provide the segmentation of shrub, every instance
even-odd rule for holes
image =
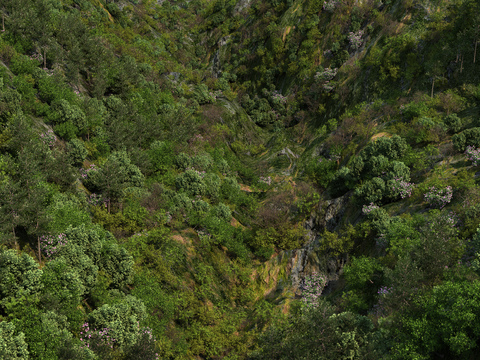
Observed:
[[[459,132],[462,126],[462,120],[456,115],[458,114],[451,114],[447,116],[446,116],[443,121],[447,128],[450,133],[455,133]]]
[[[179,153],[175,158],[175,164],[178,169],[182,170],[186,170],[186,169],[191,167],[192,165],[192,160],[187,154],[183,153]]]
[[[347,167],[343,167],[337,171],[333,177],[332,181],[330,183],[329,191],[332,196],[335,197],[341,196],[354,186],[354,177],[351,170]]]
[[[24,253],[20,255],[14,250],[8,250],[0,252],[0,306],[6,307],[17,302],[22,299],[25,300],[31,295],[38,293],[44,285],[40,281],[42,274],[42,270],[38,269],[38,264],[32,257]]]
[[[99,263],[99,268],[107,275],[108,275],[111,282],[110,286],[117,289],[121,289],[133,281],[133,267],[134,263],[133,258],[126,250],[115,243],[105,243],[101,250],[101,257]]]
[[[220,192],[223,198],[231,200],[236,198],[238,195],[240,191],[240,186],[238,183],[236,178],[232,177],[227,177],[225,178],[224,178],[220,188]]]
[[[173,149],[170,143],[159,141],[154,141],[151,145],[148,151],[148,156],[151,164],[152,172],[166,172],[176,159],[174,159],[173,153]],[[187,163],[185,169],[191,164]]]
[[[205,174],[195,170],[190,169],[177,176],[175,180],[176,188],[183,191],[192,196],[199,195],[204,195],[206,192],[206,186],[203,179]]]
[[[86,159],[88,152],[84,145],[82,141],[77,139],[72,139],[68,144],[68,154],[74,165],[81,165],[84,161]]]
[[[17,332],[13,323],[5,321],[0,321],[0,358],[4,359],[15,360],[29,360],[29,355],[27,343],[25,341],[25,335],[21,332]]]
[[[221,181],[219,177],[215,174],[210,173],[206,175],[205,176],[203,180],[203,181],[205,185],[205,195],[212,199],[213,201],[217,200],[220,194],[220,189]]]
[[[448,186],[442,189],[438,189],[433,186],[429,188],[429,190],[424,196],[425,200],[434,208],[443,208],[446,204],[450,203],[453,195],[453,191],[451,186]]]
[[[365,203],[377,203],[382,201],[386,192],[386,185],[384,180],[378,177],[373,178],[373,179],[366,181],[359,187],[355,191],[355,195],[359,200],[360,202]]]
[[[457,151],[464,152],[467,146],[472,146],[478,148],[480,147],[480,127],[476,127],[474,128],[468,129],[458,134],[452,135],[452,140],[454,147]]]
[[[223,220],[228,222],[231,220],[232,216],[232,214],[230,208],[226,205],[222,203],[220,203],[212,209],[213,214],[217,217]]]
[[[139,322],[145,318],[146,314],[146,308],[142,301],[133,296],[129,295],[124,298],[122,302],[111,305],[106,304],[90,313],[88,317],[88,324],[89,328],[98,329],[107,329],[108,336],[116,340],[113,342],[120,347],[132,345],[136,343],[141,334],[140,329]]]
[[[192,166],[196,169],[200,171],[207,171],[212,167],[213,163],[213,158],[208,154],[200,154],[202,155],[197,155],[192,158]]]
[[[465,153],[467,156],[468,160],[472,161],[474,166],[478,166],[480,162],[480,148],[478,149],[473,148],[475,147],[469,146],[468,146],[465,151]]]

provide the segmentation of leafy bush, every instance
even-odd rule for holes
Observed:
[[[204,179],[205,174],[195,170],[190,169],[177,176],[175,180],[176,188],[179,190],[185,191],[188,195],[192,196],[199,195],[204,195],[207,189],[205,184]]]
[[[111,282],[110,286],[111,288],[122,289],[133,281],[133,267],[134,263],[133,258],[126,250],[118,245],[119,244],[109,242],[103,245],[101,251],[101,257],[99,263],[99,269],[106,274]]]
[[[443,121],[447,128],[449,132],[454,134],[460,131],[462,126],[462,121],[458,116],[457,114],[450,114],[445,117]]]
[[[175,164],[177,168],[181,170],[185,170],[191,167],[192,165],[192,159],[187,154],[183,153],[179,153],[175,158]]]
[[[347,167],[343,167],[336,172],[332,179],[330,183],[329,191],[332,196],[336,197],[340,196],[344,194],[354,186],[355,178],[351,170]]]
[[[204,154],[197,155],[191,158],[192,162],[192,166],[196,169],[200,171],[207,171],[212,167],[213,163],[213,159],[208,153],[204,153]]]
[[[240,191],[240,186],[237,181],[238,180],[234,177],[227,177],[223,179],[220,189],[220,192],[223,198],[231,200],[235,199],[238,195]]]
[[[25,341],[25,335],[21,332],[17,332],[13,323],[5,321],[0,321],[0,358],[4,359],[13,360],[28,360],[29,356],[28,347]]]
[[[230,208],[226,205],[220,202],[217,206],[213,207],[211,211],[215,216],[224,221],[230,222],[232,215]]]
[[[454,146],[457,151],[464,152],[467,146],[472,146],[476,148],[480,147],[480,130],[479,126],[474,128],[468,129],[458,134],[452,135],[452,141]]]
[[[171,144],[167,142],[158,141],[154,141],[151,145],[148,151],[148,157],[151,164],[152,172],[166,172],[171,165],[172,165],[174,161],[174,157],[173,148]]]
[[[206,175],[205,175],[203,179],[203,181],[205,185],[205,195],[207,196],[215,202],[218,198],[220,194],[220,190],[221,182],[220,178],[215,174],[210,173]]]
[[[432,207],[441,209],[451,201],[453,194],[452,186],[448,186],[442,189],[439,189],[434,187],[430,187],[428,192],[424,194],[425,199],[430,205]]]
[[[14,250],[5,250],[0,253],[0,306],[5,309],[15,304],[19,301],[24,301],[32,295],[36,294],[42,289],[43,285],[41,282],[42,272],[38,267],[38,265],[32,257],[24,253],[20,255]]]
[[[127,295],[122,302],[111,305],[106,304],[90,313],[88,317],[88,323],[91,329],[108,329],[108,333],[111,338],[115,339],[114,345],[121,347],[127,346],[135,344],[140,336],[140,329],[139,322],[143,321],[146,315],[146,308],[142,301],[131,295]]]
[[[87,156],[88,152],[84,145],[82,141],[77,139],[73,139],[68,143],[67,147],[69,156],[72,161],[74,165],[82,165]]]

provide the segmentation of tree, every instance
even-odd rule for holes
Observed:
[[[468,359],[478,354],[478,347],[477,343],[480,336],[480,281],[464,280],[462,281],[448,281],[440,285],[433,287],[432,291],[415,299],[416,306],[399,322],[400,326],[396,332],[396,343],[393,348],[394,359],[410,359],[429,358],[433,353],[442,354],[442,357]]]
[[[130,159],[125,150],[113,152],[107,159],[107,160],[100,170],[96,171],[92,174],[92,178],[91,182],[102,191],[104,197],[108,199],[108,211],[110,214],[110,207],[112,202],[117,201],[124,195],[124,191],[129,187],[142,187],[144,179],[144,177],[140,170],[136,165],[132,164]]]
[[[29,354],[25,340],[25,335],[21,332],[17,332],[13,323],[4,321],[0,321],[0,358],[6,360],[29,360]]]
[[[43,286],[41,281],[42,271],[38,267],[38,265],[32,257],[24,253],[19,255],[16,250],[7,250],[0,253],[0,306],[5,309],[8,309],[20,302],[24,301],[31,296],[39,293]]]
[[[146,314],[146,308],[142,301],[133,296],[128,295],[121,302],[111,305],[106,304],[90,313],[88,319],[89,328],[104,329],[108,329],[108,333],[114,340],[114,344],[121,347],[135,344],[139,338],[140,332],[139,322],[145,318]]]

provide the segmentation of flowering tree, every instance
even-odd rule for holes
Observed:
[[[392,192],[393,192],[394,196],[399,196],[403,199],[404,199],[411,196],[413,189],[415,184],[413,183],[408,182],[406,179],[397,177],[390,182]]]
[[[328,12],[332,12],[334,11],[336,7],[339,2],[339,0],[330,0],[328,1],[324,1],[323,6],[323,10],[327,11]]]
[[[360,30],[355,33],[351,32],[350,32],[348,36],[349,42],[351,47],[355,50],[359,49],[361,46],[363,42],[362,38],[363,34],[363,30]]]
[[[82,326],[82,330],[80,333],[80,339],[86,347],[98,354],[103,354],[109,351],[109,349],[113,349],[114,344],[117,340],[109,335],[109,328],[105,328],[98,330],[95,328],[91,330],[89,323],[85,322]]]
[[[472,161],[472,162],[474,166],[478,166],[480,162],[480,148],[476,149],[472,146],[468,146],[465,151],[465,153],[467,156],[468,160]]]
[[[41,249],[47,258],[51,258],[55,254],[59,252],[61,248],[67,244],[66,235],[63,233],[56,235],[46,235],[40,236],[39,240]]]
[[[439,189],[433,186],[429,188],[429,190],[424,196],[425,200],[434,208],[443,208],[446,204],[450,203],[453,195],[453,191],[451,186],[445,187],[447,188]]]
[[[380,208],[378,207],[380,206],[375,205],[373,202],[369,204],[371,205],[364,205],[362,209],[362,213],[365,215],[367,215],[371,213],[373,211]]]
[[[328,281],[326,275],[320,274],[315,272],[310,275],[305,276],[303,288],[302,299],[304,306],[308,309],[314,309],[318,307],[318,300],[322,293]]]

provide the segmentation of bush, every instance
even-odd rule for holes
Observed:
[[[82,141],[77,139],[72,139],[68,144],[67,148],[69,156],[72,161],[74,165],[82,165],[87,156],[88,152],[84,145]]]
[[[183,153],[179,153],[175,158],[175,164],[177,168],[181,170],[185,170],[191,167],[192,165],[192,160],[187,154]]]
[[[355,180],[351,170],[347,167],[343,167],[336,172],[330,184],[329,191],[332,196],[336,197],[340,196],[344,194],[354,186],[354,182]]]
[[[151,164],[151,168],[152,172],[166,172],[176,159],[174,159],[172,146],[170,143],[159,141],[154,141],[151,145],[148,151],[148,157]]]
[[[111,288],[122,289],[133,281],[133,267],[134,263],[133,258],[126,250],[115,243],[105,243],[101,250],[101,256],[99,264],[99,268],[108,276],[111,282],[110,286]]]
[[[226,205],[222,203],[221,203],[211,209],[213,210],[212,211],[213,215],[223,220],[223,221],[230,222],[232,215],[230,208]]]
[[[447,116],[446,116],[443,121],[447,128],[450,133],[456,133],[460,131],[462,126],[462,120],[456,115],[458,114],[451,114]]]
[[[192,158],[192,166],[196,169],[200,171],[207,171],[212,167],[213,163],[213,158],[208,154],[200,154],[202,155],[197,155]]]
[[[28,360],[29,356],[28,347],[25,341],[25,335],[21,332],[17,332],[13,323],[5,321],[0,321],[0,359],[17,360]]]
[[[442,189],[438,189],[433,186],[429,188],[429,191],[424,195],[425,199],[430,205],[432,207],[441,209],[451,201],[453,194],[452,186],[448,186]]]
[[[203,179],[205,174],[195,170],[190,169],[181,174],[177,176],[175,180],[176,188],[179,190],[185,191],[188,195],[192,196],[199,195],[204,195],[206,192],[206,186]]]
[[[220,188],[220,192],[223,198],[230,200],[231,200],[235,199],[238,195],[240,191],[240,186],[238,183],[236,178],[232,177],[228,177],[224,178]]]
[[[453,136],[452,140],[454,147],[457,151],[464,152],[467,146],[472,146],[476,148],[480,147],[480,127],[476,127],[469,129],[465,130],[462,132]]]
[[[139,323],[146,317],[146,308],[142,301],[133,296],[128,295],[119,303],[111,305],[106,304],[90,313],[88,317],[88,323],[91,329],[108,329],[108,333],[114,341],[116,345],[122,348],[136,343],[141,334]]]
[[[383,199],[386,192],[386,185],[384,180],[378,177],[372,179],[364,182],[359,188],[355,189],[355,195],[359,200],[361,202],[365,204],[368,203],[380,203]]]
[[[213,201],[217,200],[220,194],[220,187],[221,181],[219,177],[215,174],[209,173],[204,177],[203,181],[205,185],[205,195],[212,199]]]
[[[24,253],[19,255],[16,250],[7,250],[0,252],[0,306],[4,308],[8,308],[10,304],[14,304],[21,300],[25,301],[28,297],[37,293],[42,289],[43,285],[40,280],[42,275],[42,270],[39,269],[36,261],[30,256]]]

